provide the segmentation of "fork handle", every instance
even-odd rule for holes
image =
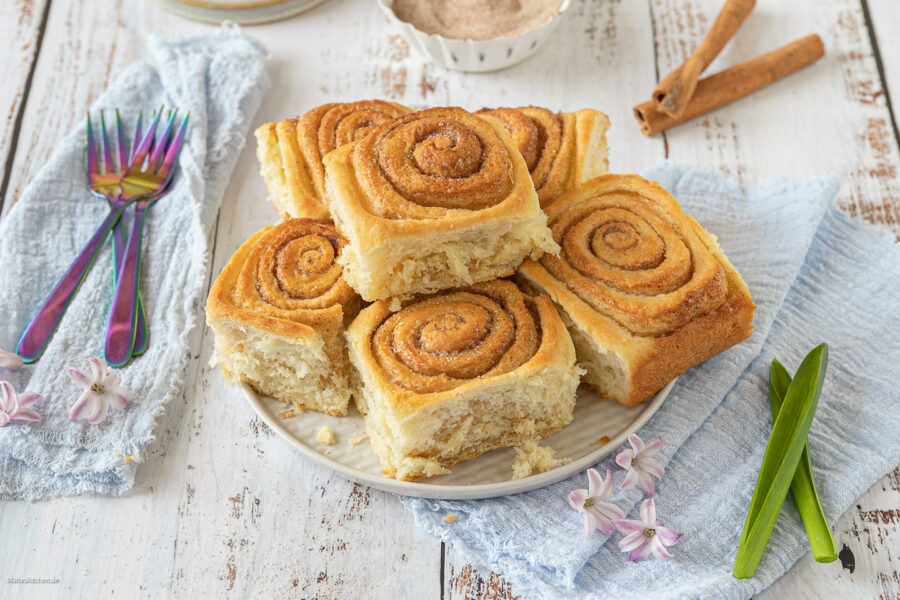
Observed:
[[[107,328],[105,346],[105,358],[107,363],[114,367],[124,366],[130,359],[134,350],[141,260],[142,235],[145,213],[139,205],[135,215],[132,231],[128,238],[124,256],[117,278],[115,293],[110,312]]]
[[[143,354],[146,350],[149,344],[149,340],[143,303],[140,292],[138,292],[137,307],[137,319],[133,355],[137,356]],[[124,226],[123,221],[120,219],[115,225],[113,230],[114,248],[114,284],[118,277],[118,273],[124,258],[126,241],[125,243]]]
[[[127,204],[110,209],[109,214],[58,283],[24,332],[17,345],[17,352],[26,363],[32,363],[41,356],[72,299],[85,278],[111,229],[120,218]]]

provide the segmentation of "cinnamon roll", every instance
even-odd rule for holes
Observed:
[[[693,219],[685,215],[677,201],[663,188],[638,176],[609,174],[590,180],[564,194],[546,209],[554,239],[562,248],[559,256],[545,255],[538,261],[525,261],[519,272],[535,288],[548,294],[559,307],[574,342],[581,366],[588,370],[583,381],[603,395],[627,405],[639,404],[687,369],[747,338],[751,334],[754,306],[745,283],[717,245],[716,240]]]
[[[309,111],[300,117],[261,125],[255,133],[258,142],[257,153],[262,175],[267,185],[270,200],[282,218],[303,217],[330,220],[325,185],[325,175],[322,160],[326,154],[340,146],[354,141],[364,136],[376,127],[411,111],[402,105],[376,100],[325,104]]]
[[[368,301],[415,293],[426,293],[512,274],[526,256],[559,250],[552,240],[525,162],[501,123],[482,119],[459,108],[435,108],[406,115],[379,127],[360,140],[331,152],[325,159],[327,185],[335,224],[350,242],[343,259],[347,281]]]
[[[368,437],[388,476],[407,481],[447,472],[446,468],[495,448],[514,446],[556,431],[571,421],[580,373],[571,339],[548,297],[529,298],[510,280],[493,280],[435,294],[415,297],[404,301],[380,300],[362,311],[347,330],[350,359],[359,374],[353,396],[360,412],[364,416]]]
[[[571,113],[554,113],[545,108],[530,106],[518,108],[481,109],[477,114],[497,118],[511,134],[530,171],[542,207],[546,207],[562,193],[579,183],[608,172],[606,133],[609,127],[609,118],[600,111],[584,109]]]
[[[333,415],[345,415],[350,397],[349,367],[343,329],[360,309],[360,297],[344,282],[341,265],[336,262],[346,245],[346,241],[331,224],[308,219],[291,219],[273,227],[266,227],[247,240],[232,257],[213,284],[206,307],[207,322],[215,334],[213,365],[218,363],[229,382],[245,382],[261,393],[295,405]]]

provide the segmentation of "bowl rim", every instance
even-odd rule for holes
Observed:
[[[395,13],[393,9],[393,0],[376,0],[391,21],[403,27],[411,29],[419,35],[437,39],[452,43],[460,43],[476,45],[482,45],[519,39],[552,26],[558,21],[571,5],[571,0],[562,0],[558,11],[542,24],[524,31],[515,35],[504,35],[484,40],[478,40],[470,38],[450,38],[437,33],[428,33],[416,27],[411,23],[401,20]]]

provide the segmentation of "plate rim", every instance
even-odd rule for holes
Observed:
[[[265,403],[260,395],[248,384],[241,382],[238,386],[248,402],[259,417],[283,439],[305,456],[320,465],[330,469],[348,480],[390,493],[412,497],[449,500],[482,499],[519,494],[548,486],[563,480],[595,464],[624,443],[628,436],[641,428],[658,410],[669,395],[678,378],[676,377],[653,396],[639,415],[627,428],[594,451],[580,458],[545,472],[520,479],[486,484],[456,485],[430,485],[425,483],[396,480],[383,475],[376,475],[355,469],[332,459],[300,440],[288,430],[284,422]]]

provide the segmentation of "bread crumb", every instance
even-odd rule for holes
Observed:
[[[555,450],[548,447],[540,447],[536,440],[524,442],[523,446],[514,448],[516,454],[516,458],[513,467],[512,480],[521,479],[532,475],[545,472],[567,463],[571,462],[572,459],[566,458],[559,459],[555,458]]]
[[[451,514],[444,517],[443,518],[444,521],[448,523],[452,523],[457,520],[458,516],[455,514]]]
[[[402,302],[400,297],[393,297],[390,302],[389,307],[390,312],[396,312],[402,309]]]
[[[608,436],[604,435],[596,440],[595,441],[596,444],[603,445],[607,444],[610,440],[611,438]]]
[[[364,436],[350,438],[348,441],[350,445],[357,445],[364,441],[365,440],[367,436],[363,435]]]
[[[279,418],[284,419],[290,418],[296,414],[294,409],[288,409],[288,410],[278,413]]]
[[[335,444],[336,440],[334,432],[331,427],[325,425],[320,428],[315,439],[319,442],[326,445],[331,445]]]

